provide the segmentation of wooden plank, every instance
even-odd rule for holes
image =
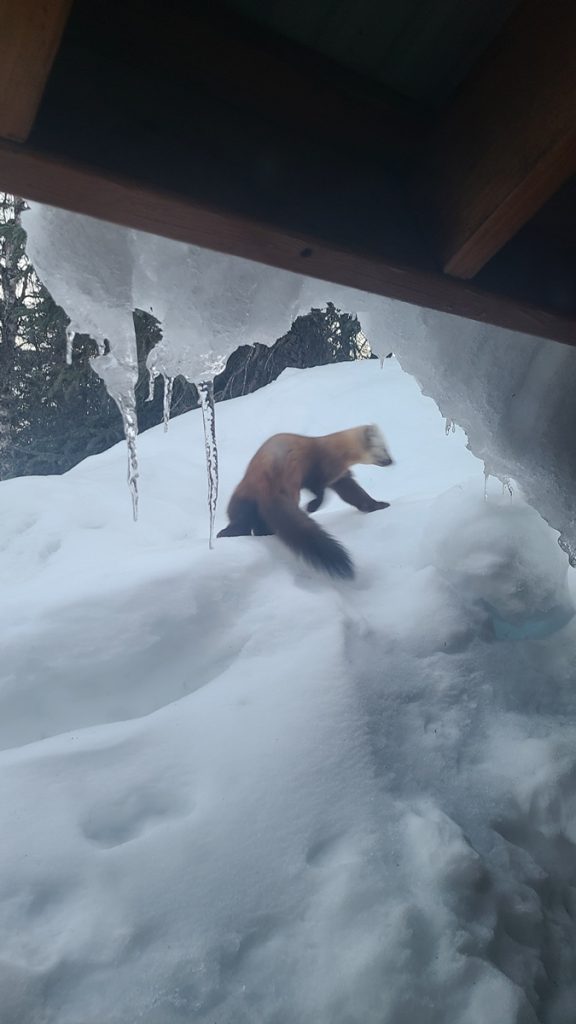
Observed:
[[[69,13],[72,0],[0,0],[0,136],[17,141],[26,141],[32,127]]]
[[[287,270],[500,327],[576,345],[576,318],[565,317],[500,298],[445,276],[394,264],[375,253],[343,249],[326,239],[295,235],[277,226],[213,209],[188,201],[185,196],[163,192],[137,182],[108,177],[93,168],[68,163],[7,143],[0,143],[0,188],[25,197],[134,228],[243,257]]]
[[[435,200],[439,246],[446,272],[461,278],[472,278],[572,174],[576,173],[576,3],[572,0],[526,0],[510,19],[430,141],[437,192]]]

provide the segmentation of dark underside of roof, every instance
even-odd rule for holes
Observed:
[[[161,6],[144,0],[54,0],[54,23],[41,21],[34,0],[22,0],[0,44],[0,187],[23,195],[302,272],[575,344],[576,338],[576,4],[566,0],[236,0],[206,3],[166,0]],[[22,112],[14,100],[24,95]]]

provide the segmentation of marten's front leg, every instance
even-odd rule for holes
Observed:
[[[307,504],[306,509],[308,513],[313,513],[319,509],[323,502],[324,498],[324,488],[320,489],[314,489],[315,497]]]
[[[342,500],[363,512],[371,512],[389,507],[389,503],[375,500],[365,491],[361,487],[349,471],[330,485]]]

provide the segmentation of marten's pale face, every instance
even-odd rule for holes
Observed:
[[[384,467],[389,466],[393,464],[393,460],[387,448],[385,440],[379,428],[375,425],[371,425],[365,428],[366,432],[366,445],[369,456],[369,461],[373,464]]]

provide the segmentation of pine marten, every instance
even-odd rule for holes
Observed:
[[[285,544],[315,567],[337,577],[350,578],[354,576],[354,567],[348,552],[299,507],[300,491],[305,488],[315,496],[306,506],[308,513],[315,512],[322,504],[326,487],[330,487],[344,501],[363,512],[370,512],[389,507],[389,502],[375,500],[362,489],[348,469],[353,465],[362,463],[389,466],[393,462],[379,428],[374,425],[365,425],[319,437],[311,437],[285,433],[274,435],[263,444],[251,460],[244,476],[233,493],[228,506],[229,525],[218,533],[218,537],[277,534]]]

